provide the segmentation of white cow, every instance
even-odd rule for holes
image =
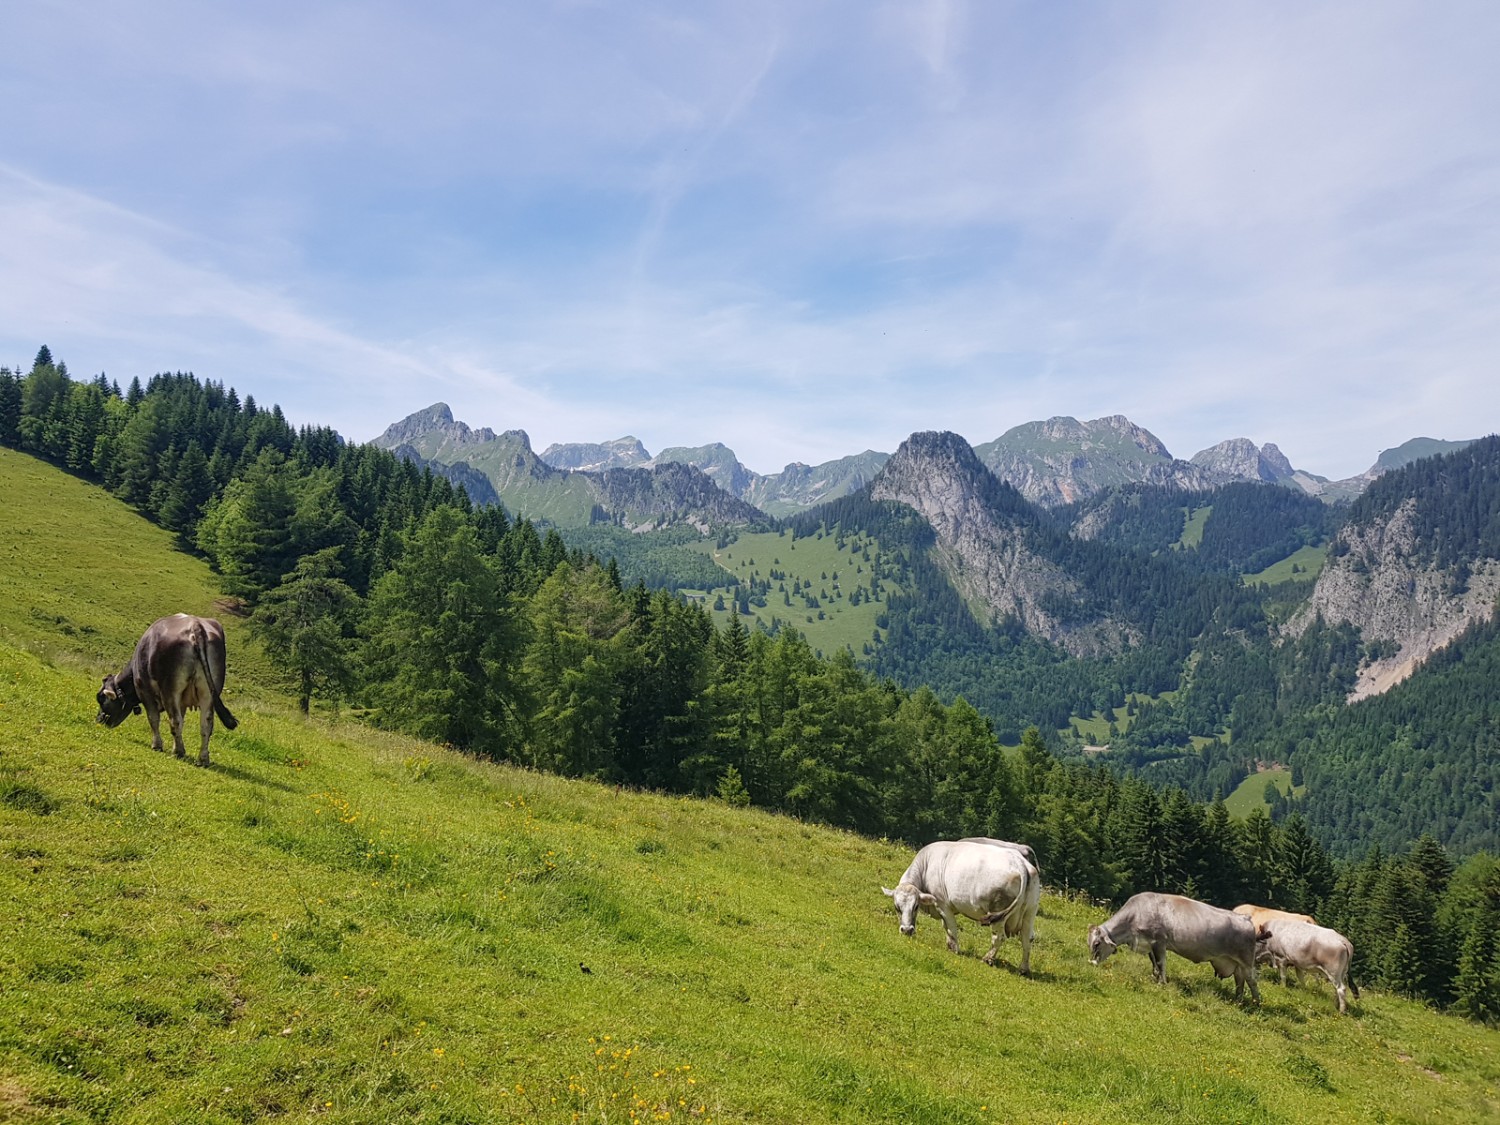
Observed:
[[[1346,983],[1358,1000],[1359,992],[1348,970],[1353,953],[1352,942],[1333,929],[1292,919],[1269,919],[1257,926],[1257,961],[1274,963],[1279,970],[1281,982],[1284,986],[1286,968],[1317,970],[1323,973],[1334,987],[1338,1012],[1347,1012]]]
[[[1029,976],[1029,956],[1041,887],[1039,873],[1020,851],[974,840],[933,842],[920,850],[894,889],[882,887],[882,892],[893,899],[898,912],[900,933],[913,937],[918,909],[943,921],[949,951],[958,952],[957,914],[991,926],[993,938],[983,960],[993,965],[1001,942],[1007,936],[1019,936],[1022,948],[1020,971]]]
[[[959,841],[965,843],[980,843],[998,847],[1008,848],[1020,852],[1032,866],[1039,870],[1039,866],[1034,852],[1030,845],[988,837],[966,837]]]

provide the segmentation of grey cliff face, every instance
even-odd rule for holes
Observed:
[[[665,449],[649,463],[654,467],[673,463],[687,465],[700,470],[731,496],[744,499],[758,476],[739,462],[734,452],[720,442],[694,448],[676,447]]]
[[[1287,459],[1274,444],[1268,443],[1261,448],[1248,438],[1235,438],[1218,444],[1195,454],[1190,462],[1206,472],[1214,484],[1231,483],[1240,481],[1273,483],[1292,478],[1295,471]]]
[[[1341,529],[1307,604],[1288,625],[1289,632],[1300,635],[1318,616],[1331,623],[1349,623],[1360,627],[1363,639],[1395,641],[1401,646],[1397,654],[1362,670],[1351,699],[1380,693],[1406,677],[1421,662],[1475,622],[1490,618],[1500,591],[1500,561],[1489,560],[1473,565],[1465,583],[1455,569],[1417,562],[1420,555],[1415,531],[1417,500],[1408,500],[1386,521]]]
[[[540,459],[553,468],[580,471],[601,472],[607,469],[638,467],[651,461],[650,455],[638,439],[629,435],[608,442],[553,444],[539,454]]]
[[[382,448],[393,449],[406,444],[428,458],[449,461],[457,460],[452,452],[467,446],[481,445],[495,440],[497,435],[488,426],[473,430],[465,423],[455,420],[447,404],[439,402],[412,414],[389,427],[371,443]]]
[[[965,441],[954,433],[913,434],[887,463],[871,484],[872,499],[903,502],[921,514],[935,531],[939,560],[960,592],[974,606],[983,607],[993,622],[1013,614],[1030,633],[1057,644],[1075,656],[1094,656],[1118,651],[1129,633],[1110,619],[1081,613],[1081,588],[1066,572],[1034,550],[1035,517],[1014,490],[995,480]]]

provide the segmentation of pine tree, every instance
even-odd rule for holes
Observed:
[[[481,753],[504,755],[511,749],[507,720],[516,702],[509,669],[515,658],[515,626],[506,609],[495,572],[479,548],[477,536],[456,508],[436,507],[408,538],[399,561],[377,581],[368,601],[365,655],[370,682],[378,684],[379,721],[403,731]]]
[[[361,599],[339,576],[338,548],[332,548],[302,556],[280,585],[267,592],[255,610],[250,623],[273,661],[296,680],[300,710],[307,714],[314,692],[337,699],[347,697],[355,681],[352,660],[355,624]]]
[[[1455,1009],[1470,1018],[1482,1022],[1500,1022],[1500,935],[1500,910],[1491,909],[1475,913],[1464,936],[1459,955],[1453,988]]]

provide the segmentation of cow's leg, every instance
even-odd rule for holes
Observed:
[[[1149,955],[1151,959],[1153,972],[1153,979],[1158,983],[1166,984],[1165,961],[1165,950],[1160,944],[1151,944],[1149,951]]]
[[[1236,999],[1240,998],[1243,990],[1241,982],[1241,975],[1248,982],[1252,997],[1258,1005],[1261,999],[1259,994],[1255,968],[1254,970],[1253,962],[1249,969],[1239,969],[1236,973]]]
[[[1000,945],[1004,938],[1004,921],[995,923],[991,926],[992,934],[992,942],[987,952],[983,955],[982,959],[985,964],[993,965],[997,958]]]
[[[1334,986],[1338,1011],[1342,1014],[1347,1013],[1346,987],[1343,979],[1330,977]]]
[[[1286,967],[1287,963],[1284,958],[1277,958],[1276,965],[1279,973],[1280,983],[1282,987],[1287,987],[1287,982]]]
[[[958,930],[954,913],[951,907],[946,905],[941,908],[941,916],[947,935],[947,947],[949,951],[955,954],[959,952],[958,935]]]
[[[174,741],[174,756],[183,759],[186,755],[186,749],[183,737],[183,726],[185,714],[182,710],[176,707],[170,707],[167,712],[171,731]]]
[[[198,765],[206,767],[210,764],[209,751],[209,744],[214,725],[214,718],[212,706],[207,706],[201,710],[200,715],[201,747],[198,759]]]
[[[1033,927],[1031,918],[1023,918],[1020,938],[1022,951],[1020,969],[1023,976],[1030,976],[1029,959],[1033,934]]]
[[[164,745],[160,730],[160,724],[161,712],[152,701],[143,701],[148,722],[152,732],[152,747],[155,751],[164,752]]]

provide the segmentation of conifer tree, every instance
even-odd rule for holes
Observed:
[[[278,587],[268,591],[255,610],[250,624],[277,665],[295,678],[300,709],[307,714],[314,692],[337,699],[346,697],[355,683],[352,661],[354,631],[360,603],[357,593],[339,578],[338,547],[303,555]]]

